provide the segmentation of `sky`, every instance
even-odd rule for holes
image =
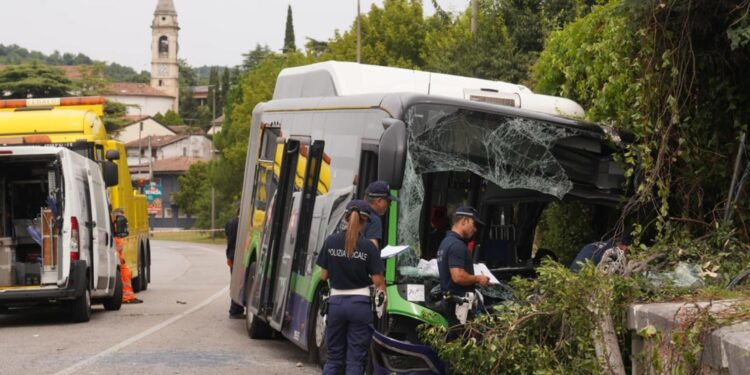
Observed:
[[[157,0],[2,0],[3,9],[0,13],[0,44],[15,44],[30,50],[37,50],[48,54],[55,51],[85,54],[94,59],[129,66],[139,71],[150,70],[151,23]],[[242,63],[242,55],[259,44],[267,44],[272,50],[280,50],[283,45],[287,5],[292,6],[297,48],[303,47],[307,37],[325,41],[334,35],[334,30],[347,30],[356,16],[356,0],[173,0],[178,14],[179,34],[179,57],[186,60],[192,66],[214,65],[233,66]],[[444,10],[459,11],[466,7],[470,0],[436,0]],[[366,13],[373,3],[382,6],[382,0],[361,0],[362,13]],[[423,0],[425,16],[434,14],[431,0]]]

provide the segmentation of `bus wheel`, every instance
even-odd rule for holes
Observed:
[[[266,339],[270,338],[272,334],[272,330],[268,323],[261,320],[251,313],[248,307],[246,314],[246,327],[249,337],[253,339]],[[247,280],[245,284],[245,305],[249,307],[250,296],[255,277],[256,270],[257,266],[254,260],[249,267]]]
[[[320,310],[322,305],[322,301],[324,293],[324,287],[320,286],[316,291],[310,311],[310,317],[308,321],[311,322],[311,329],[308,334],[308,350],[309,360],[314,363],[318,363],[321,367],[324,365],[327,358],[327,347],[325,341],[325,334],[326,324],[325,317],[320,316]]]

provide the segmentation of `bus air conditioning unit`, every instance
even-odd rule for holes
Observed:
[[[521,99],[519,93],[512,93],[500,92],[494,89],[486,89],[464,89],[464,98],[471,101],[480,102],[491,104],[520,108],[521,106]]]

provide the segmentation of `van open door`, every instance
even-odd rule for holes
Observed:
[[[93,162],[88,163],[87,174],[89,186],[91,218],[90,222],[85,223],[92,234],[91,258],[93,267],[92,280],[95,289],[106,290],[110,288],[114,288],[116,271],[112,257],[114,256],[109,245],[109,209],[107,205],[106,193],[106,189],[99,166]]]

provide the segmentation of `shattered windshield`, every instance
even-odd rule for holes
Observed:
[[[419,230],[422,205],[425,198],[425,189],[422,178],[422,174],[438,172],[469,172],[504,189],[528,189],[561,198],[573,188],[573,184],[551,151],[552,146],[561,139],[576,135],[575,130],[531,119],[517,118],[445,105],[431,104],[419,104],[409,108],[405,117],[409,129],[408,152],[401,196],[398,231],[399,243],[412,245],[419,252]]]

